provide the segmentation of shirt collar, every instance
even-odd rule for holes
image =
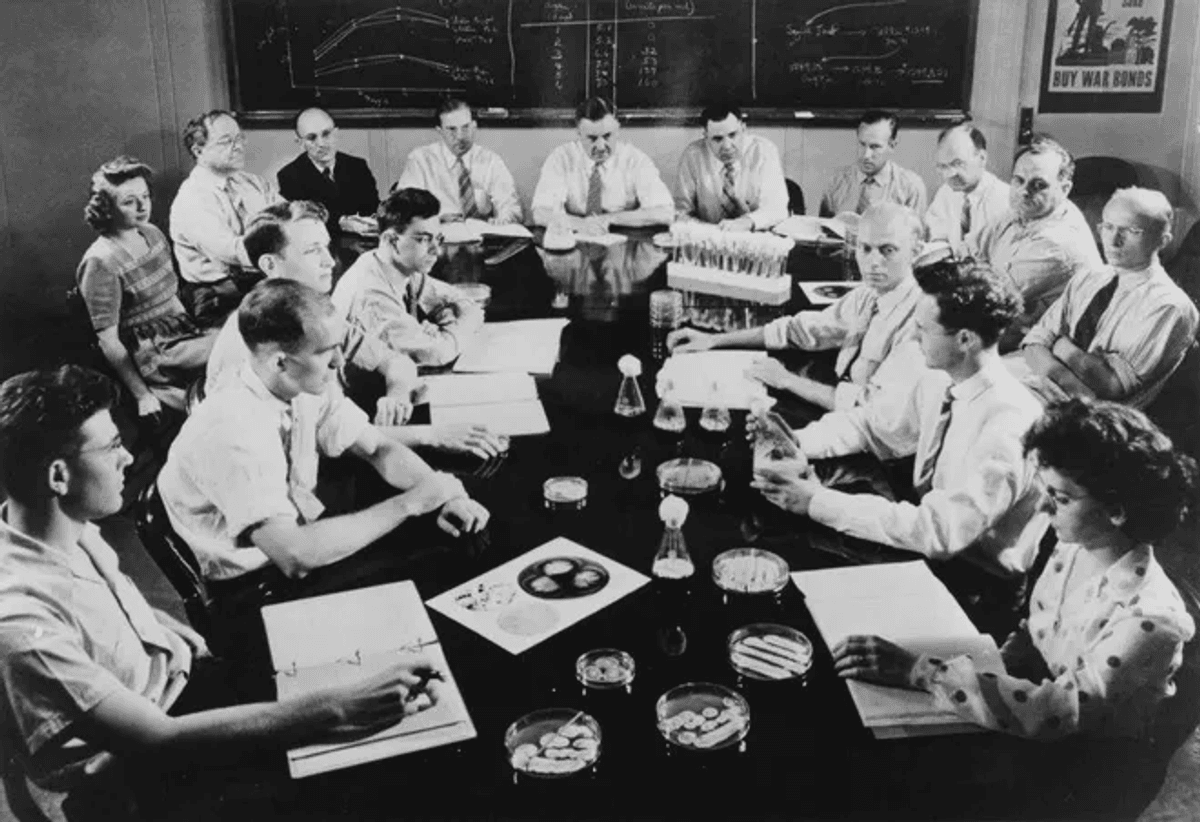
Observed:
[[[282,414],[291,409],[291,403],[283,400],[272,393],[254,370],[251,364],[248,360],[242,365],[239,376],[252,395],[275,408]]]
[[[998,180],[995,176],[985,169],[981,177],[980,182],[976,185],[975,189],[969,192],[962,192],[964,198],[973,205],[976,205],[982,201]]]
[[[1008,373],[1000,357],[996,356],[989,358],[978,372],[962,382],[952,385],[949,390],[952,397],[956,400],[968,401],[972,400],[994,385]]]
[[[1122,556],[1105,571],[1097,587],[1106,583],[1111,592],[1122,594],[1132,593],[1141,587],[1146,577],[1150,563],[1154,561],[1154,550],[1148,543],[1137,546]]]
[[[305,156],[308,160],[318,172],[320,174],[324,175],[326,169],[332,171],[335,169],[337,156],[336,151],[328,166],[323,166],[317,163],[305,152]]]
[[[1144,269],[1136,271],[1120,269],[1110,265],[1110,270],[1119,276],[1118,284],[1128,287],[1139,287],[1153,280],[1157,280],[1161,278],[1171,279],[1159,262],[1153,262]]]
[[[889,291],[878,296],[876,304],[880,312],[886,312],[912,297],[915,292],[919,290],[914,276],[910,275],[901,283]]]
[[[894,162],[890,160],[874,175],[874,179],[881,185],[885,186],[889,184],[893,175]],[[866,174],[862,171],[861,167],[855,164],[856,178],[860,185],[870,176]]]
[[[439,152],[443,162],[447,168],[454,168],[458,162],[458,158],[440,139],[436,144],[438,153]],[[478,148],[476,144],[472,144],[471,148],[462,156],[464,165],[469,168],[471,165],[471,158]]]
[[[100,537],[98,528],[92,523],[85,523],[75,550],[65,551],[58,547],[34,538],[10,525],[7,521],[9,506],[6,502],[0,505],[0,531],[4,536],[3,543],[8,549],[17,548],[21,550],[24,562],[31,562],[48,570],[65,571],[76,577],[94,581],[103,581],[96,564],[103,561],[103,551],[97,541]]]
[[[221,175],[202,165],[195,165],[190,175],[196,181],[207,187],[217,190],[223,190],[229,181],[238,173],[234,172],[228,175]]]

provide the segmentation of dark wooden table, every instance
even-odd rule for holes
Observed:
[[[473,741],[296,781],[288,780],[281,756],[242,785],[228,784],[207,797],[229,818],[347,819],[507,818],[1043,818],[1060,811],[1078,816],[1078,805],[1064,804],[1063,794],[1099,797],[1104,785],[1135,805],[1153,796],[1158,775],[1128,768],[1100,774],[1083,788],[1070,786],[1091,773],[1077,749],[1053,748],[987,734],[878,742],[863,726],[797,591],[791,584],[778,597],[726,599],[711,581],[711,559],[726,548],[756,543],[782,554],[795,570],[833,565],[843,561],[813,546],[817,532],[809,521],[770,514],[748,489],[749,457],[738,412],[726,441],[705,440],[691,410],[682,452],[716,460],[726,473],[727,487],[721,495],[694,500],[684,531],[698,573],[683,592],[653,583],[516,657],[432,610],[432,618],[479,734]],[[451,546],[411,571],[425,599],[561,535],[648,574],[661,533],[654,467],[681,447],[658,439],[650,424],[654,404],[646,294],[665,283],[664,254],[636,234],[624,246],[554,255],[530,246],[500,266],[483,265],[488,248],[451,247],[437,273],[448,280],[485,282],[493,288],[490,321],[561,313],[572,319],[563,334],[560,364],[538,387],[553,430],[546,436],[515,439],[505,463],[489,480],[466,480],[470,491],[492,511],[490,548],[473,560]],[[506,727],[527,712],[548,706],[587,710],[603,727],[603,752],[594,770],[558,780],[515,779],[502,742]],[[655,727],[654,702],[668,688],[689,681],[715,682],[738,689],[750,703],[752,720],[744,751],[691,752],[668,748]],[[757,620],[787,624],[805,633],[817,647],[814,664],[806,680],[766,683],[741,680],[725,660],[725,642],[730,631]],[[632,653],[638,670],[631,692],[584,693],[574,677],[574,661],[581,652],[611,646]],[[651,411],[632,425],[612,414],[619,378],[615,361],[624,353],[638,354],[649,368],[640,383]],[[588,507],[578,512],[549,512],[542,505],[542,482],[555,475],[582,475],[589,483]],[[619,477],[617,463],[633,447],[640,449],[644,469],[634,480]],[[556,294],[567,294],[567,308],[552,310]]]

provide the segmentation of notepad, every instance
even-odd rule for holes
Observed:
[[[455,374],[434,376],[426,379],[426,392],[433,424],[451,424],[462,423],[486,425],[492,432],[509,436],[536,435],[550,432],[549,422],[538,396],[535,381],[528,374],[517,372]]]
[[[467,345],[466,349],[456,362],[453,370],[457,372],[520,372],[545,375],[551,374],[558,359],[561,332],[569,321],[564,318],[548,318],[497,323],[486,323]]]
[[[373,735],[345,741],[310,744],[287,751],[289,771],[293,778],[301,778],[368,762],[474,738],[477,734],[414,582],[401,582],[266,606],[262,610],[280,700],[366,679],[383,671],[410,653],[420,653],[445,677],[437,704]]]
[[[791,574],[826,644],[831,648],[848,636],[857,634],[878,635],[912,651],[947,658],[970,654],[979,671],[1003,672],[1003,664],[993,639],[980,633],[943,583],[935,577],[923,560],[797,572]],[[848,679],[846,684],[864,725],[878,738],[906,736],[979,732],[985,729],[965,721],[955,712],[938,709],[932,695],[925,692],[889,687]]]

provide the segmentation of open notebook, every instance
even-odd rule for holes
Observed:
[[[431,410],[431,421],[436,424],[471,423],[486,424],[496,433],[511,436],[542,434],[549,432],[550,426],[543,406],[539,399],[534,379],[529,374],[518,372],[498,372],[494,373],[436,375],[426,378],[426,394]]]
[[[934,576],[924,561],[888,563],[792,573],[792,579],[805,597],[806,604],[826,644],[832,648],[848,635],[875,634],[913,651],[947,658],[970,654],[979,670],[1003,671],[1003,665],[992,637],[980,633],[943,583]],[[978,732],[984,729],[961,719],[957,713],[937,708],[933,696],[925,692],[887,687],[849,679],[846,683],[864,725],[878,738],[919,735]]]
[[[420,653],[445,677],[438,704],[370,736],[350,740],[312,744],[287,751],[290,775],[295,779],[415,751],[470,739],[477,734],[415,585],[409,580],[380,586],[266,606],[262,611],[275,674],[278,697],[284,699],[333,686],[367,679],[398,661],[404,653]]]

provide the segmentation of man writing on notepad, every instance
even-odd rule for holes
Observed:
[[[116,819],[155,818],[152,807],[132,808],[131,783],[165,794],[159,778],[164,768],[191,766],[201,757],[207,767],[238,767],[238,755],[314,741],[337,732],[365,732],[385,727],[438,701],[436,682],[423,686],[433,672],[423,660],[413,657],[368,680],[278,702],[237,705],[219,662],[208,656],[205,641],[192,629],[152,607],[118,567],[118,557],[93,523],[120,510],[125,471],[133,461],[109,413],[117,398],[115,385],[98,373],[71,365],[55,371],[27,372],[0,384],[0,484],[7,499],[0,512],[0,668],[0,749],[15,756],[20,771],[6,774],[8,797],[27,795],[48,819]]]
[[[758,328],[714,334],[687,329],[672,332],[667,341],[672,351],[682,353],[718,348],[765,348],[775,350],[791,348],[809,351],[837,350],[836,384],[831,385],[803,375],[790,373],[778,360],[768,359],[755,366],[750,374],[771,387],[793,393],[822,410],[849,409],[863,403],[892,383],[910,381],[923,367],[918,358],[902,350],[901,342],[913,336],[915,309],[920,292],[913,277],[913,261],[919,249],[924,228],[916,214],[906,207],[886,202],[869,208],[863,217],[856,239],[856,257],[865,282],[825,309],[804,311]]]

